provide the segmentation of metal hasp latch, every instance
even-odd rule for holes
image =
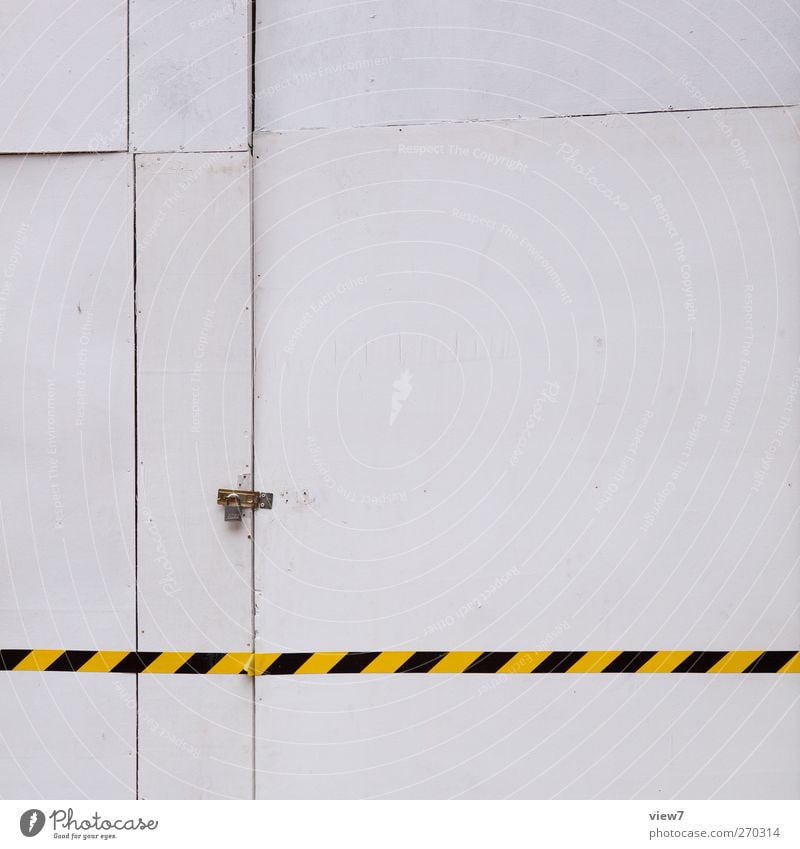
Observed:
[[[228,522],[242,522],[242,509],[272,509],[273,503],[273,494],[264,492],[252,491],[242,488],[233,490],[229,489],[218,489],[217,504],[225,507],[224,520]],[[239,476],[239,487],[250,486],[250,474]]]

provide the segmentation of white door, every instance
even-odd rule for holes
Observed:
[[[792,647],[798,634],[796,411],[799,368],[797,215],[794,204],[800,176],[795,110],[763,110],[257,133],[255,141],[255,471],[259,486],[276,492],[273,512],[256,517],[256,650],[291,652],[730,650]],[[800,789],[794,754],[800,741],[795,676],[345,675],[261,677],[256,682],[256,792],[260,797],[511,796],[525,797],[794,796]]]

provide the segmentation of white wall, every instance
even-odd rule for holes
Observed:
[[[793,646],[800,631],[796,485],[797,426],[787,426],[765,476],[761,465],[800,375],[795,198],[800,187],[797,110],[773,110],[714,112],[270,133],[256,135],[256,477],[276,488],[276,510],[259,521],[256,539],[256,643],[258,651],[487,650],[716,649]],[[794,795],[800,787],[795,768],[797,681],[678,680],[650,685],[596,676],[579,683],[467,679],[377,681],[356,676],[309,680],[257,679],[257,784],[259,796],[571,796],[634,797]],[[393,420],[391,394],[406,373],[408,395]],[[738,371],[745,344],[747,372]]]
[[[688,4],[465,0],[457,3],[204,0],[22,3],[0,0],[0,528],[0,647],[203,651],[434,649],[783,649],[798,645],[797,431],[798,134],[798,16],[783,2]],[[512,676],[276,678],[3,673],[0,683],[0,795],[10,797],[609,797],[798,796],[798,676]],[[225,524],[214,496],[248,470],[276,504],[238,528]]]
[[[234,486],[240,474],[251,471],[251,424],[250,201],[249,156],[240,152],[137,156],[137,237],[139,510],[138,515],[139,563],[138,580],[139,648],[143,650],[205,651],[252,650],[252,545],[247,528],[223,522],[216,500],[216,488]],[[250,797],[252,790],[252,682],[245,677],[174,676],[142,676],[139,685],[139,795],[144,798],[185,797]]]
[[[450,4],[420,0],[331,3],[326,0],[273,0],[257,4],[256,127],[271,130],[428,122],[792,104],[798,101],[800,82],[796,53],[800,24],[791,4],[770,0],[744,4],[731,0],[711,4],[665,3],[654,0],[595,2],[591,0],[459,0]]]
[[[166,4],[157,0],[130,0],[130,104],[131,146],[133,151],[227,151],[247,149],[250,116],[249,99],[250,71],[249,3],[238,0],[223,3],[218,0],[182,0]]]
[[[3,197],[0,242],[0,378],[4,399],[0,414],[0,645],[10,648],[135,648],[134,465],[133,183],[132,158],[126,154],[20,157],[0,156],[0,183]],[[33,673],[3,676],[0,686],[0,796],[115,797],[135,794],[135,679],[125,677]]]
[[[127,13],[125,0],[49,0],[45,5],[40,2],[4,0],[0,7],[0,152],[124,151],[128,149],[127,100]]]

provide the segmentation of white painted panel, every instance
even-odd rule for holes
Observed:
[[[140,677],[139,746],[139,799],[251,798],[253,782],[252,760],[253,738],[252,714],[253,702],[252,678],[240,677],[176,675],[167,677],[147,676]]]
[[[137,288],[139,372],[138,419],[139,453],[139,648],[146,650],[210,651],[248,651],[252,644],[251,520],[242,526],[223,522],[223,510],[215,504],[217,488],[235,486],[239,474],[251,471],[251,365],[249,157],[246,153],[137,155]],[[230,747],[230,762],[241,768],[215,767],[215,754],[232,733],[251,735],[252,705],[248,681],[156,680],[143,677],[140,683],[140,709],[158,725],[140,725],[140,791],[149,798],[180,796],[251,796],[252,780],[242,766],[251,760],[249,744]],[[181,738],[202,750],[201,765],[181,746],[164,746],[158,729],[170,727],[181,716]],[[220,710],[234,732],[219,725]]]
[[[155,0],[130,0],[131,23],[130,46],[131,67],[130,112],[132,150],[137,151],[247,150],[250,107],[249,94],[249,4],[238,0],[181,0],[165,3]]]
[[[274,129],[336,127],[441,120],[464,120],[788,104],[800,101],[800,73],[796,59],[800,20],[791,5],[779,0],[761,0],[745,4],[730,0],[712,4],[664,3],[654,0],[595,2],[591,0],[460,0],[456,4],[419,0],[334,3],[325,0],[260,0],[257,5],[256,127]]]
[[[0,0],[0,152],[118,151],[127,149],[127,3],[123,0],[50,0],[46,3]]]
[[[136,720],[135,679],[128,675],[74,675],[67,673],[5,673],[0,689],[0,715],[3,719],[0,735],[0,799],[44,798],[130,799],[136,796],[135,760]]]
[[[258,517],[256,565],[257,648],[302,651],[404,649],[671,649],[792,648],[800,632],[797,515],[798,268],[796,198],[800,182],[796,112],[765,110],[257,135],[256,146],[256,475],[277,493],[274,513]],[[335,780],[309,739],[275,744],[269,710],[303,711],[295,683],[259,680],[258,794],[282,793],[270,776],[310,772],[318,777],[315,794],[337,793]],[[750,762],[736,794],[790,793],[796,785],[764,789],[755,777],[769,758],[762,727],[742,728],[737,749]],[[765,710],[796,717],[797,685],[764,690]],[[370,714],[373,696],[356,680],[347,691],[348,706]],[[698,713],[707,718],[722,706],[718,689],[700,690]],[[429,743],[412,735],[397,745],[396,755],[424,752]],[[697,795],[716,793],[718,783],[708,771],[692,787]],[[347,793],[370,795],[374,777],[362,772]],[[711,737],[693,752],[699,760],[723,756]],[[410,724],[414,700],[393,712],[397,725]],[[681,785],[671,772],[662,793],[680,796]],[[458,721],[481,721],[483,701]],[[326,689],[318,689],[316,709],[327,712]],[[522,694],[525,716],[541,703]],[[602,692],[613,684],[597,680],[581,685]],[[426,774],[420,758],[412,782]]]
[[[257,682],[265,701],[259,702],[257,779],[259,796],[274,798],[643,798],[797,798],[800,786],[796,755],[800,741],[797,683],[763,676],[676,677],[612,676],[434,676],[426,678],[357,676],[317,679],[301,676]]]
[[[0,379],[4,400],[0,413],[0,643],[5,648],[130,649],[134,644],[134,497],[132,159],[123,154],[0,158],[0,192],[3,198],[0,232]],[[2,795],[124,795],[133,792],[134,680],[109,676],[105,682],[78,682],[57,672],[50,676],[4,673],[0,682],[4,734],[13,762],[4,761]],[[59,740],[68,721],[72,737]],[[74,767],[80,749],[81,769]]]
[[[0,642],[7,647],[125,649],[133,646],[134,573],[133,558],[133,447],[132,171],[128,155],[0,158],[0,181],[4,198],[0,239],[0,380],[5,400],[0,412],[0,469],[0,505],[3,537]]]

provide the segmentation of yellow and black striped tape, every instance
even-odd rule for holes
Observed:
[[[571,673],[800,673],[800,651],[533,651],[529,652],[411,651],[284,653],[253,653],[173,652],[0,649],[0,671],[54,671],[162,674],[239,674],[246,675],[444,673],[509,674]]]

